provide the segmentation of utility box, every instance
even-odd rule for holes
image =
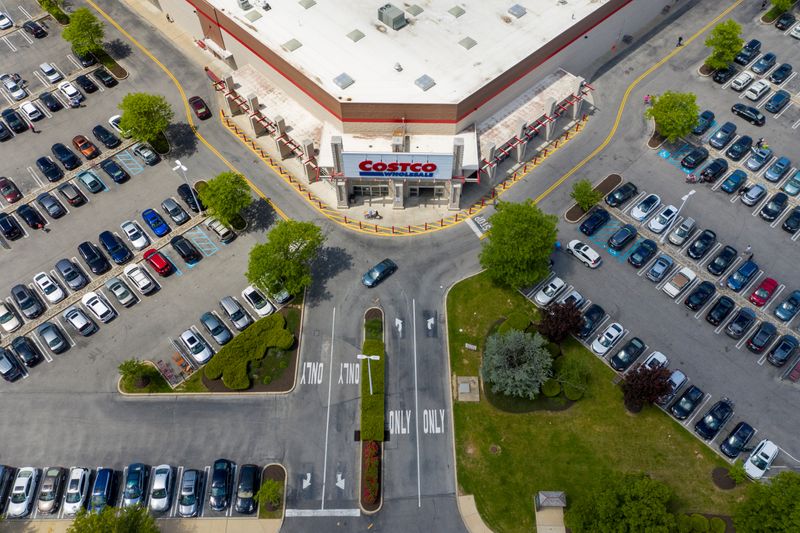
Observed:
[[[378,9],[378,19],[383,23],[395,30],[398,30],[404,27],[407,23],[403,11],[391,4],[386,4]]]

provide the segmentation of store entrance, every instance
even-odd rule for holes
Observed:
[[[354,185],[349,200],[350,200],[349,205],[356,205],[360,203],[367,205],[371,205],[375,202],[383,202],[389,198],[389,189],[388,185]]]
[[[425,206],[426,205],[439,205],[445,203],[447,194],[446,189],[444,185],[432,185],[428,186],[409,186],[409,205]]]

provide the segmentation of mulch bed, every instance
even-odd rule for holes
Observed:
[[[382,320],[383,316],[383,315],[382,311],[378,308],[373,307],[369,309],[368,309],[365,314],[365,320],[380,319]]]
[[[366,469],[364,463],[364,449],[368,442],[363,440],[361,443],[361,487],[360,504],[363,509],[368,512],[375,512],[380,508],[382,499],[382,465],[383,457],[380,448],[378,454],[379,465],[378,470],[378,484],[380,496],[377,498],[375,503],[368,503],[363,496],[364,488],[366,484]]]
[[[699,74],[706,77],[711,75],[714,71],[715,70],[709,67],[705,64],[703,64],[698,70]]]
[[[665,142],[666,138],[656,132],[654,132],[648,141],[648,148],[655,149]]]
[[[735,488],[736,484],[734,480],[730,477],[728,473],[728,469],[724,467],[716,467],[712,472],[712,480],[716,487],[723,490],[730,490]]]
[[[601,182],[594,186],[594,190],[601,192],[603,196],[605,196],[618,186],[622,181],[622,176],[618,174],[612,174],[604,178]],[[576,204],[573,204],[565,215],[566,220],[571,223],[577,223],[586,214],[580,206]]]
[[[280,465],[273,464],[266,467],[263,472],[262,478],[262,482],[269,480],[274,480],[279,482],[285,486],[285,470]],[[275,507],[268,503],[266,505],[266,511],[271,513],[280,510],[281,506]]]

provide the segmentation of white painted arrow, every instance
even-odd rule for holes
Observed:
[[[308,488],[311,484],[311,473],[307,473],[302,482],[302,489],[304,490]]]
[[[336,486],[344,491],[345,487],[345,480],[342,476],[341,473],[337,472],[336,481]]]
[[[397,328],[398,332],[399,335],[403,335],[402,334],[403,321],[401,319],[397,318],[395,320],[395,327]]]
[[[435,322],[435,318],[433,317],[432,317],[427,320],[427,328],[428,330],[432,330]]]

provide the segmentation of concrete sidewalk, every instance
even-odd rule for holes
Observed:
[[[163,533],[277,533],[281,528],[282,520],[276,519],[222,518],[209,518],[205,519],[167,519],[157,521],[158,526]],[[0,532],[19,533],[65,533],[72,522],[71,520],[4,520],[0,525]]]

